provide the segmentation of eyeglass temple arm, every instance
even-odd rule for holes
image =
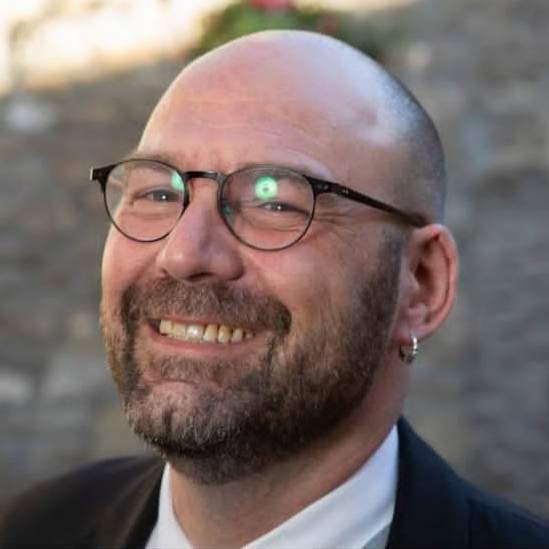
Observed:
[[[106,166],[97,168],[91,168],[89,177],[90,181],[96,181],[103,185],[106,181],[109,174],[116,165],[116,164]]]
[[[409,213],[366,195],[353,190],[337,183],[330,182],[312,179],[314,189],[317,194],[328,192],[334,193],[352,200],[386,212],[396,216],[405,222],[415,227],[420,228],[425,226],[429,223],[422,215],[414,213]]]

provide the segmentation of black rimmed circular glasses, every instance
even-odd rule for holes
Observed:
[[[282,250],[296,243],[304,236],[313,220],[317,195],[325,193],[332,193],[385,212],[414,227],[423,227],[428,223],[422,215],[409,213],[339,184],[314,178],[285,167],[266,165],[255,165],[243,168],[229,174],[212,171],[181,171],[162,161],[143,159],[128,159],[112,165],[91,169],[90,179],[99,183],[103,193],[107,214],[117,230],[130,239],[139,242],[156,242],[166,237],[175,227],[191,200],[189,181],[196,178],[213,180],[218,183],[217,208],[226,226],[239,241],[252,248],[267,251]]]

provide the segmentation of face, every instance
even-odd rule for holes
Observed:
[[[197,179],[192,184],[193,199],[173,232],[163,241],[145,244],[133,242],[112,229],[106,243],[103,267],[102,323],[109,360],[132,429],[173,459],[198,482],[218,483],[232,480],[292,454],[333,429],[362,402],[387,351],[396,302],[400,259],[399,239],[387,235],[377,213],[327,195],[318,202],[315,218],[305,237],[293,247],[273,253],[249,249],[230,234],[216,211],[216,183]],[[336,114],[306,97],[298,100],[279,94],[272,98],[252,89],[248,95],[224,86],[203,88],[205,75],[196,70],[169,92],[151,118],[139,147],[139,157],[161,156],[182,170],[233,171],[245,165],[264,163],[286,165],[316,176],[345,183],[340,154],[346,144],[327,130]]]

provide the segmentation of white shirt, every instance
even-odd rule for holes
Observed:
[[[342,484],[266,534],[244,546],[244,549],[325,549],[342,548],[346,549],[385,548],[395,504],[398,469],[398,435],[394,425],[385,440],[364,465]],[[174,514],[169,479],[169,464],[163,471],[159,500],[159,513],[157,522],[146,545],[146,549],[193,549]]]

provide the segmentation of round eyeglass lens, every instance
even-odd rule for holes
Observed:
[[[266,250],[275,250],[285,248],[300,239],[306,231],[312,219],[314,207],[314,194],[310,184],[303,176],[289,169],[263,166],[243,169],[232,174],[223,183],[221,197],[221,211],[230,230],[243,242],[255,248]]]
[[[143,160],[129,160],[119,164],[110,172],[105,189],[105,202],[110,218],[119,231],[131,239],[145,242],[158,240],[166,236],[176,224],[184,208],[186,183],[176,171],[159,162]]]

